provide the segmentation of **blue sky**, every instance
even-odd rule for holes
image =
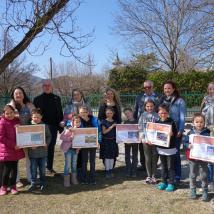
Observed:
[[[113,14],[118,13],[118,7],[117,0],[86,0],[80,7],[77,12],[77,23],[81,29],[85,33],[90,32],[95,27],[95,38],[92,44],[80,52],[81,56],[85,56],[90,53],[94,58],[96,66],[94,70],[98,72],[102,70],[107,65],[111,66],[111,62],[112,52],[118,51],[121,56],[125,55],[125,50],[122,46],[121,39],[118,35],[113,35],[110,29],[113,25]],[[48,50],[41,56],[27,56],[28,61],[31,61],[39,65],[42,71],[49,69],[49,60],[51,56],[55,64],[65,63],[69,61],[69,58],[63,57],[59,55],[59,48],[58,44],[55,39],[50,45]],[[32,48],[36,43],[35,41],[32,45]]]

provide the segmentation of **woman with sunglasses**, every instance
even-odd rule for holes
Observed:
[[[173,81],[169,80],[170,81],[166,81],[163,85],[163,89],[164,95],[161,97],[160,101],[160,105],[165,104],[169,109],[169,113],[170,117],[174,120],[177,126],[178,132],[176,138],[176,146],[177,152],[175,158],[175,184],[179,184],[181,177],[181,168],[180,149],[180,145],[182,137],[182,133],[184,132],[185,121],[186,111],[186,106],[185,102],[181,97],[176,85]]]

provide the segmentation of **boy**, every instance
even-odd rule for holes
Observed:
[[[124,143],[125,147],[125,153],[126,171],[126,176],[129,177],[135,177],[137,176],[136,172],[138,161],[138,144],[136,143]],[[134,119],[133,112],[131,108],[125,108],[123,111],[126,117],[126,121],[125,119],[124,124],[137,124],[137,121],[138,120]],[[132,164],[131,161],[131,154],[130,156],[131,151],[132,149]]]
[[[31,191],[35,189],[36,187],[37,172],[37,168],[39,168],[39,172],[40,176],[39,178],[40,182],[40,189],[41,191],[44,190],[45,180],[46,159],[47,157],[47,147],[49,144],[51,139],[51,135],[48,126],[45,126],[45,136],[46,144],[45,146],[33,147],[28,149],[28,153],[30,161],[31,180],[31,184],[28,190]],[[38,107],[37,109],[33,109],[31,115],[31,125],[36,125],[43,124],[42,119],[42,114],[40,109]]]

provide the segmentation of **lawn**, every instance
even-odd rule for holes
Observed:
[[[199,199],[195,201],[188,200],[188,183],[186,180],[182,182],[182,187],[172,193],[168,193],[164,191],[159,191],[153,186],[145,184],[143,180],[146,176],[143,172],[139,171],[138,177],[133,179],[124,177],[124,161],[118,161],[115,171],[115,178],[107,181],[104,176],[103,167],[101,161],[97,158],[96,172],[97,182],[97,186],[87,185],[79,185],[68,188],[63,188],[62,170],[63,172],[63,155],[57,148],[55,159],[55,168],[59,174],[52,176],[47,176],[47,187],[44,192],[36,191],[31,193],[27,191],[27,186],[20,189],[19,195],[14,196],[9,194],[0,198],[0,214],[9,213],[53,213],[100,213],[104,214],[111,213],[147,213],[186,213],[191,214],[204,213],[214,213],[214,194],[210,194],[212,198],[208,203],[203,202]],[[22,181],[26,184],[24,169],[24,163],[23,159],[20,163]]]

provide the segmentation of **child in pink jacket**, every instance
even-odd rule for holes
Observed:
[[[19,124],[19,119],[15,118],[15,110],[12,106],[8,105],[7,104],[4,108],[3,112],[3,116],[1,120],[0,121],[0,161],[1,161],[3,165],[2,184],[0,191],[0,196],[8,194],[7,193],[7,188],[10,183],[11,187],[11,194],[17,194],[18,192],[16,188],[17,166],[19,158],[20,159],[24,158],[24,153],[22,149],[18,149],[16,146],[16,137],[15,126]]]
[[[72,168],[71,173],[72,171],[72,175],[71,180],[74,185],[78,184],[77,175],[77,155],[79,151],[78,149],[73,149],[72,146],[73,135],[72,128],[68,128],[64,130],[60,137],[60,138],[62,141],[60,148],[64,153],[65,158],[64,167],[64,186],[66,187],[70,187],[70,168]],[[73,128],[79,128],[81,123],[80,117],[78,116],[73,116],[72,122],[73,126]]]

